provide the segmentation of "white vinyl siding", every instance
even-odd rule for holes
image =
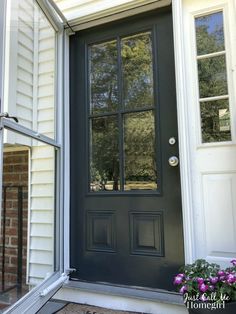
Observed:
[[[22,1],[19,5],[18,14],[19,14],[18,25],[17,55],[17,77],[16,110],[16,115],[18,118],[20,123],[29,128],[33,127],[32,126],[32,113],[33,91],[33,81],[34,59],[34,31],[33,27],[34,23],[34,8],[31,2]]]
[[[54,117],[55,113],[54,108],[54,93],[55,59],[55,36],[54,31],[50,25],[49,27],[49,23],[45,23],[45,18],[40,17],[39,20],[39,35],[38,50],[39,48],[38,57],[38,117],[38,132],[50,137],[54,138]]]
[[[46,145],[39,145],[32,148],[31,169],[31,217],[29,255],[29,283],[36,284],[42,280],[46,274],[53,273],[54,241],[54,157],[54,149]],[[37,59],[37,76],[35,80],[37,81],[37,109],[34,115],[34,123],[37,123],[37,128],[38,132],[50,137],[54,138],[54,82],[55,60],[55,35],[53,29],[41,14],[38,14],[38,23],[37,46],[38,50]]]

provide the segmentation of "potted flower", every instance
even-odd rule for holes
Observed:
[[[206,260],[200,259],[191,264],[182,267],[181,272],[175,276],[173,284],[177,286],[177,290],[183,295],[184,302],[190,314],[200,314],[211,313],[214,309],[213,313],[236,314],[236,259],[231,261],[231,266],[225,269],[221,269],[219,265],[212,263],[208,263]]]

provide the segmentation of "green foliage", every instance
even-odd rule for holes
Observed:
[[[184,294],[186,293],[192,300],[208,301],[215,302],[222,302],[224,297],[224,301],[236,301],[236,260],[231,260],[232,266],[224,270],[220,269],[220,266],[214,263],[210,263],[203,259],[198,259],[192,264],[188,264],[180,269],[181,273],[175,276],[174,283],[177,287],[178,291]]]

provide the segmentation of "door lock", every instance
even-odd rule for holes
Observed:
[[[176,141],[175,137],[170,137],[169,139],[169,143],[171,146],[175,145]]]
[[[179,162],[179,161],[178,157],[174,156],[171,156],[168,161],[170,166],[173,167],[174,167],[178,166]]]

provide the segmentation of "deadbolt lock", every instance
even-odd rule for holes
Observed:
[[[169,143],[170,145],[174,145],[176,142],[176,141],[175,137],[170,137],[169,139]]]

